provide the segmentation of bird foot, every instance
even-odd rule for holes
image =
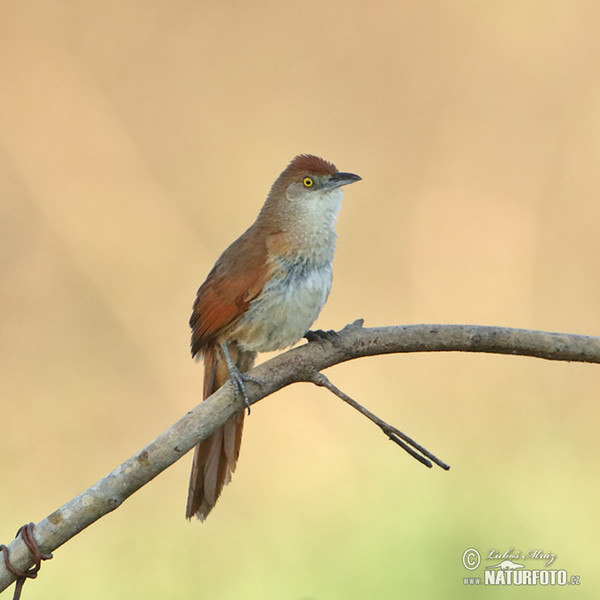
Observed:
[[[329,342],[335,345],[339,341],[339,336],[337,332],[333,330],[310,330],[303,336],[310,342],[317,342],[321,343],[325,342]]]
[[[252,376],[242,372],[234,365],[233,370],[229,369],[230,378],[237,394],[239,394],[244,400],[247,410],[247,414],[249,415],[251,411],[250,404],[246,388],[245,383],[249,381],[253,382],[262,387],[262,382],[258,379]]]

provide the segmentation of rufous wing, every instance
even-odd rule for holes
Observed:
[[[253,230],[251,227],[247,232],[232,244],[221,256],[198,291],[190,321],[192,332],[191,351],[194,356],[214,344],[219,342],[221,338],[226,339],[227,329],[236,324],[246,311],[251,301],[259,295],[272,273],[265,242],[257,235],[250,235]]]

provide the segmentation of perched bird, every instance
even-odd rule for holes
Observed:
[[[273,351],[293,345],[307,333],[326,301],[330,290],[336,238],[335,223],[342,201],[342,186],[361,180],[358,175],[338,171],[334,165],[314,155],[296,156],[275,181],[255,222],[223,252],[197,292],[190,323],[192,331],[191,348],[193,357],[203,357],[205,367],[203,397],[207,398],[231,378],[236,390],[247,400],[244,382],[248,377],[245,373],[253,366],[257,352]],[[204,520],[213,508],[224,486],[229,482],[239,455],[245,413],[240,411],[196,447],[189,488],[186,517]]]

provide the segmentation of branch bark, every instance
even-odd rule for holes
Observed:
[[[286,352],[256,367],[251,372],[263,385],[248,382],[247,391],[251,404],[294,382],[315,382],[315,375],[323,369],[355,358],[394,353],[448,351],[478,352],[530,356],[552,360],[600,363],[600,337],[586,336],[508,328],[467,325],[419,325],[373,328],[362,328],[362,321],[356,321],[334,335],[330,335]],[[205,401],[191,410],[152,442],[99,481],[35,525],[35,537],[42,552],[49,554],[98,519],[117,508],[131,495],[180,458],[238,411],[245,409],[244,401],[236,397],[231,385],[227,384]],[[12,565],[22,571],[32,566],[35,561],[19,536],[8,545]],[[15,578],[0,559],[0,591],[8,587]]]

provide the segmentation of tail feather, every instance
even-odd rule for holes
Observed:
[[[186,512],[186,518],[190,519],[195,515],[203,522],[216,503],[224,486],[228,484],[235,469],[240,451],[245,413],[239,412],[228,420],[225,424],[196,446],[191,473]],[[203,398],[205,399],[222,386],[229,377],[226,363],[219,348],[215,346],[205,351],[204,356],[205,368]],[[254,363],[255,353],[240,351],[235,344],[229,344],[230,357],[241,372],[249,370]]]

